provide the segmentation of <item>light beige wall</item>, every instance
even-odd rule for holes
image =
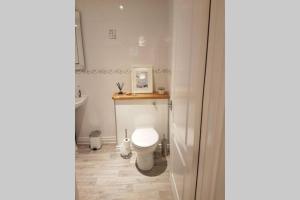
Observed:
[[[171,37],[170,6],[171,0],[128,0],[124,1],[102,0],[76,0],[76,8],[81,14],[82,32],[87,72],[76,72],[76,85],[80,85],[82,92],[88,95],[88,103],[80,109],[76,121],[77,125],[76,130],[79,137],[79,142],[87,142],[89,132],[94,129],[102,129],[104,141],[113,141],[115,137],[115,126],[114,105],[111,97],[113,92],[117,91],[115,84],[117,81],[125,83],[124,91],[131,91],[131,80],[129,71],[132,65],[139,64],[154,65],[154,87],[165,86],[168,91],[169,86],[170,74]],[[117,40],[112,40],[108,38],[108,29],[117,29]],[[146,42],[144,47],[138,47],[138,41],[140,36],[144,36]],[[124,10],[119,10],[120,2],[124,5]]]

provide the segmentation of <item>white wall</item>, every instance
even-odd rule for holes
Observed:
[[[89,96],[87,104],[77,111],[76,127],[79,143],[86,142],[89,134],[91,130],[98,129],[102,130],[102,136],[105,141],[114,141],[115,137],[115,121],[114,106],[112,98],[112,94],[117,91],[115,84],[117,81],[125,83],[124,90],[130,92],[131,88],[130,69],[132,65],[140,64],[145,65],[153,65],[154,69],[154,89],[160,86],[165,86],[169,91],[171,56],[171,31],[170,4],[171,0],[128,0],[124,1],[104,0],[76,0],[76,9],[81,13],[81,18],[86,67],[86,71],[76,73],[76,85],[79,85],[83,93]],[[117,29],[117,39],[113,40],[108,38],[108,33],[109,29]],[[144,37],[146,42],[144,47],[138,47],[138,41],[140,36]],[[124,6],[124,10],[118,9],[121,2]]]

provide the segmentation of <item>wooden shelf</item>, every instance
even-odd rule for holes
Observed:
[[[166,92],[165,94],[151,93],[136,94],[130,93],[119,94],[117,93],[113,94],[112,99],[115,100],[128,100],[145,99],[169,99],[170,97],[168,93]]]

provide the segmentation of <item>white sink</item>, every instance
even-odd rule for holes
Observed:
[[[82,96],[77,98],[76,96],[75,101],[75,109],[77,109],[81,106],[86,103],[88,96],[86,95],[82,95]]]

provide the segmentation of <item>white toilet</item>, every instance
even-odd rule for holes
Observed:
[[[158,144],[159,139],[159,135],[154,128],[136,128],[131,137],[132,147],[137,153],[137,165],[139,169],[144,170],[149,170],[153,168],[154,162],[153,154]]]

